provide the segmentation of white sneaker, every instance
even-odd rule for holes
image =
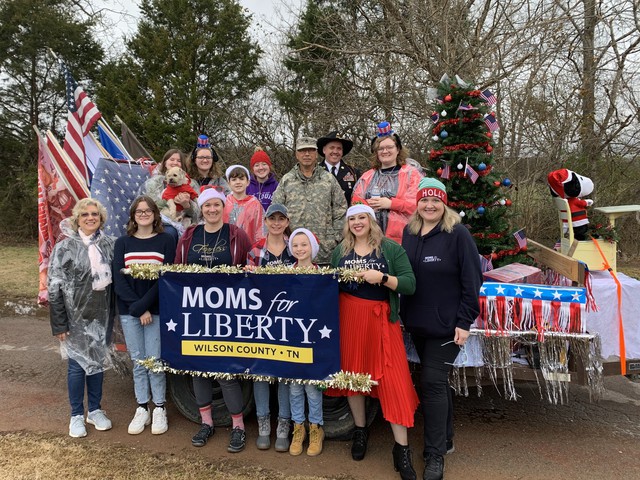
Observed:
[[[79,438],[87,436],[87,432],[85,424],[84,415],[76,415],[71,417],[69,427],[69,435],[74,438]]]
[[[136,435],[142,433],[145,427],[151,423],[151,418],[148,410],[143,408],[139,406],[136,410],[133,418],[128,427],[128,433],[132,435]]]
[[[95,426],[96,430],[103,431],[110,430],[112,427],[112,423],[106,416],[104,410],[98,409],[88,413],[86,422]]]
[[[168,423],[167,416],[165,408],[156,407],[153,411],[153,418],[151,430],[152,434],[156,435],[165,433],[168,429]]]

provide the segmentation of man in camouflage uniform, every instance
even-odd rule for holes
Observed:
[[[328,264],[333,250],[342,238],[342,230],[347,206],[345,196],[335,177],[317,164],[317,151],[316,138],[302,137],[296,141],[296,158],[298,162],[291,170],[283,176],[273,196],[273,203],[280,203],[287,207],[292,229],[304,227],[315,233],[318,238],[320,247],[316,262],[322,264]]]

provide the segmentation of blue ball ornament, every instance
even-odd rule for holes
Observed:
[[[512,183],[510,179],[509,178],[505,178],[502,182],[503,186],[507,187],[511,186]]]
[[[448,136],[448,132],[446,130],[442,130],[440,133],[440,137],[443,139],[447,138]]]
[[[477,212],[479,215],[483,215],[485,212],[485,208],[482,206],[481,206],[477,208]]]
[[[478,170],[481,171],[487,170],[486,169],[487,167],[485,163],[480,163],[478,166]]]

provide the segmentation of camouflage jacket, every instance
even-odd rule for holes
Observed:
[[[331,257],[331,253],[335,247],[342,239],[342,232],[347,205],[344,193],[333,175],[320,166],[316,167],[311,177],[305,177],[299,169],[299,165],[295,165],[293,169],[283,176],[273,196],[272,202],[284,204],[287,208],[292,229],[303,227],[312,231],[318,237],[320,250],[314,262],[329,264]]]

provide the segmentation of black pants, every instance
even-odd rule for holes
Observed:
[[[242,413],[243,407],[243,398],[241,384],[235,379],[227,380],[221,379],[217,379],[218,383],[220,387],[226,407],[231,415]],[[203,408],[212,404],[213,396],[213,390],[212,379],[197,376],[192,377],[196,402],[199,408]]]
[[[453,342],[453,338],[430,338],[412,335],[421,363],[420,385],[421,389],[420,396],[424,420],[424,440],[423,455],[430,453],[446,455],[446,440],[453,440],[453,397],[449,383],[449,376],[452,366],[461,348]]]

